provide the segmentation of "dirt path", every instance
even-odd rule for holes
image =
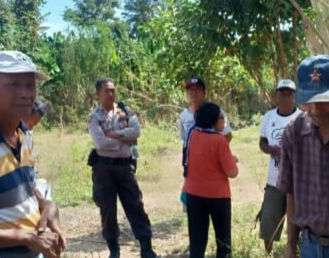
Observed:
[[[181,210],[181,205],[179,201],[179,195],[182,182],[180,162],[181,162],[180,152],[174,154],[168,155],[159,160],[159,171],[161,175],[157,181],[140,182],[144,197],[145,208],[151,220],[154,234],[153,246],[159,255],[164,258],[187,257],[184,251],[188,245],[188,241],[187,230],[181,228],[186,226],[184,216]],[[61,219],[67,235],[69,246],[63,257],[71,258],[75,257],[80,258],[85,257],[96,258],[108,258],[108,251],[106,245],[100,234],[100,221],[98,209],[94,206],[87,206],[71,207],[65,208],[61,210]],[[259,203],[262,197],[262,192],[257,184],[243,164],[244,160],[240,160],[240,172],[239,177],[231,181],[233,205],[252,203]],[[129,225],[121,209],[118,216],[122,233],[120,237],[121,253],[121,258],[135,258],[139,257],[139,247],[131,232]]]

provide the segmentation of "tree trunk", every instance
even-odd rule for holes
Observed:
[[[254,79],[257,83],[259,87],[259,88],[265,97],[266,102],[272,107],[275,107],[276,105],[275,101],[274,94],[268,91],[262,79],[262,75],[260,74],[256,71],[249,71],[250,74]]]
[[[275,27],[277,37],[278,47],[279,48],[277,52],[278,54],[279,71],[282,78],[289,78],[288,73],[284,47],[280,26],[281,26],[280,20],[278,12],[279,8],[279,6],[278,6],[275,8],[276,16],[276,29]],[[282,4],[281,3],[281,1],[278,1],[278,5]]]
[[[317,28],[320,30],[317,30],[315,26],[309,18],[308,18],[299,5],[295,0],[289,0],[294,7],[302,17],[304,29],[306,34],[306,38],[308,45],[309,50],[312,55],[319,54],[329,54],[329,48],[328,41],[329,35],[328,26],[326,22],[329,17],[328,4],[325,3],[324,0],[311,0],[313,7],[317,13],[316,18],[317,16],[318,23]]]
[[[298,48],[297,30],[297,16],[298,14],[296,10],[294,10],[293,13],[292,23],[293,27],[292,30],[294,43],[293,46],[293,68],[292,73],[294,77],[294,81],[297,82],[297,76],[298,58],[298,54],[299,46]]]

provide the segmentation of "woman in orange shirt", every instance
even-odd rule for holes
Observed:
[[[211,217],[216,236],[217,250],[216,258],[227,258],[231,253],[231,197],[229,179],[237,176],[238,170],[236,158],[232,155],[228,141],[218,132],[222,124],[222,117],[219,105],[207,102],[200,106],[195,115],[195,125],[189,132],[184,150],[185,182],[182,190],[187,193],[187,205],[188,225],[190,245],[190,258],[203,258],[208,240],[209,218]]]

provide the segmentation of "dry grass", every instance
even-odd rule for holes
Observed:
[[[53,197],[60,206],[77,206],[73,207],[62,208],[63,221],[71,246],[63,257],[70,258],[77,257],[108,257],[108,253],[105,245],[101,239],[99,231],[99,219],[98,210],[92,205],[85,205],[91,202],[91,187],[90,170],[86,163],[86,159],[92,144],[89,136],[84,131],[61,135],[56,131],[51,132],[43,133],[35,132],[35,136],[40,174],[51,182],[53,189]],[[181,143],[178,139],[178,132],[167,127],[158,127],[147,125],[139,142],[140,155],[138,176],[143,193],[146,209],[152,221],[154,236],[154,246],[163,258],[187,257],[188,239],[186,216],[181,210],[179,196],[182,183],[181,154]],[[258,239],[258,229],[254,229],[254,220],[262,201],[262,189],[265,183],[267,161],[268,157],[260,152],[258,145],[258,127],[250,127],[235,132],[231,146],[234,154],[239,157],[240,174],[238,178],[231,181],[232,187],[233,212],[232,231],[234,257],[241,258],[265,258],[262,242]],[[123,234],[120,239],[122,245],[123,257],[135,258],[139,257],[138,246],[132,235],[129,225],[121,209],[119,219]],[[209,234],[209,242],[207,250],[207,258],[215,257],[215,240],[212,229]],[[275,248],[278,255],[282,257],[285,238]],[[95,244],[94,239],[100,239],[101,243]]]

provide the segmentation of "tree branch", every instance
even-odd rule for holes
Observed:
[[[310,51],[313,50],[314,54],[322,54],[328,52],[329,52],[329,45],[321,35],[316,29],[314,25],[309,18],[305,15],[303,11],[299,5],[295,0],[289,0],[290,2],[295,8],[301,16],[303,21],[303,23],[307,36],[307,42],[311,44],[310,48],[311,47]]]

